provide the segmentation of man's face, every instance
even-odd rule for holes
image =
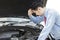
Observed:
[[[34,13],[39,16],[44,15],[45,8],[39,7],[35,10],[33,10]]]

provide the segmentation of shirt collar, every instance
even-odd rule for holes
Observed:
[[[47,17],[48,13],[48,10],[50,10],[46,8],[44,12],[44,16]]]

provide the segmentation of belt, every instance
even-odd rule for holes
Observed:
[[[54,38],[49,34],[52,39],[53,40],[57,40]],[[60,39],[56,39],[59,40],[60,40]]]
[[[56,40],[55,39],[49,34],[52,40]]]

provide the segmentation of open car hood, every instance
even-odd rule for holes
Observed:
[[[0,0],[0,17],[3,16],[3,17],[6,16],[4,17],[8,16],[6,17],[11,16],[27,16],[27,10],[28,6],[27,6],[29,2],[30,1],[32,0]]]
[[[4,40],[2,39],[6,40],[4,39],[8,38],[12,39],[11,38],[15,39],[14,36],[20,39],[21,40],[26,40],[24,39],[29,40],[33,40],[37,39],[37,38],[41,31],[40,28],[41,30],[43,26],[41,25],[37,25],[31,21],[30,20],[28,17],[27,13],[28,7],[29,4],[30,6],[30,1],[33,1],[31,0],[0,0],[0,37],[1,35],[0,40]],[[19,37],[16,36],[18,33]],[[13,37],[12,38],[12,36],[13,36]]]

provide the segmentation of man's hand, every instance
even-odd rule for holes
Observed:
[[[28,16],[31,16],[33,13],[32,9],[29,9],[28,12]]]

